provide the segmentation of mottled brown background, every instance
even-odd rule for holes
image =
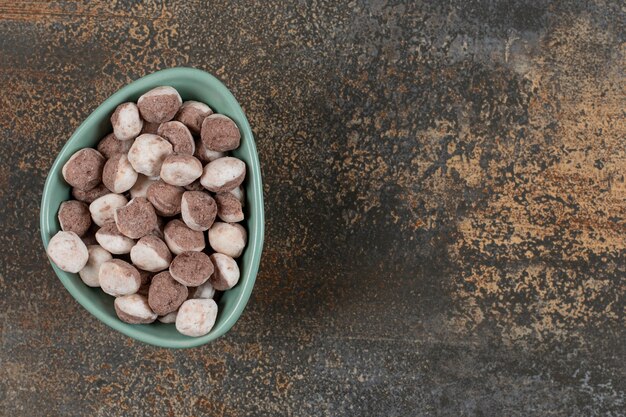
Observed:
[[[0,416],[89,416],[152,415],[435,416],[625,415],[624,297],[626,268],[625,6],[621,2],[466,1],[450,2],[334,1],[148,2],[0,2],[0,296]],[[266,244],[256,288],[244,315],[231,332],[211,345],[184,351],[158,349],[127,339],[85,313],[63,288],[48,265],[39,238],[38,207],[46,174],[55,156],[76,127],[104,99],[125,84],[152,71],[173,66],[194,66],[216,74],[230,87],[248,115],[256,137],[265,182]]]

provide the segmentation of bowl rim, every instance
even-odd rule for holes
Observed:
[[[239,319],[251,295],[258,272],[264,240],[264,207],[262,181],[257,149],[252,131],[246,116],[234,95],[218,78],[203,70],[187,67],[174,67],[151,73],[128,83],[107,98],[94,109],[72,134],[58,153],[47,174],[40,205],[40,232],[44,248],[46,250],[50,239],[46,234],[57,228],[48,221],[50,206],[52,173],[60,172],[70,145],[77,137],[81,136],[92,120],[101,118],[99,110],[122,103],[129,94],[136,93],[136,85],[142,81],[163,85],[173,78],[187,77],[194,78],[200,77],[216,85],[233,107],[236,120],[242,133],[242,137],[249,137],[250,152],[255,163],[248,164],[247,168],[252,184],[252,189],[259,208],[254,230],[248,230],[248,245],[245,251],[252,251],[250,258],[251,269],[246,280],[239,281],[244,285],[240,296],[236,300],[235,306],[220,326],[211,330],[207,335],[176,340],[165,339],[154,335],[136,331],[132,326],[106,314],[89,298],[81,295],[69,276],[77,275],[60,270],[52,261],[48,260],[58,278],[73,298],[91,314],[111,328],[131,338],[154,346],[170,348],[189,348],[203,345],[227,333]]]

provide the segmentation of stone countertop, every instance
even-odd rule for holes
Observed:
[[[17,2],[0,1],[0,244],[1,345],[0,352],[0,415],[108,416],[131,415],[446,416],[625,415],[624,297],[626,269],[626,147],[624,56],[624,8],[617,2],[474,1],[436,2],[195,2]],[[255,290],[246,311],[232,331],[210,346],[178,351],[154,348],[118,334],[86,313],[66,292],[48,265],[39,237],[38,208],[45,177],[57,152],[84,118],[118,88],[147,73],[172,66],[192,66],[214,73],[230,87],[246,112],[255,133],[262,166],[267,217],[265,249]]]

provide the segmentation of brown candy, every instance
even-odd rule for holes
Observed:
[[[100,183],[102,178],[102,171],[105,163],[105,159],[96,149],[86,148],[80,150],[73,154],[71,158],[66,162],[62,169],[62,174],[66,182],[72,186],[83,191],[87,191],[92,189]]]
[[[159,123],[152,123],[144,121],[143,127],[140,134],[142,134],[147,133],[156,135],[161,124]]]
[[[167,86],[162,86],[153,89],[140,96],[137,102],[137,105],[144,120],[151,123],[163,123],[169,121],[176,115],[182,104],[182,100],[179,94],[173,87]]]
[[[104,137],[98,144],[97,149],[106,159],[110,158],[114,155],[120,153],[126,154],[129,150],[132,145],[132,140],[118,140],[113,133],[111,133]]]
[[[184,191],[184,189],[180,187],[168,184],[161,180],[160,180],[148,186],[147,197],[154,207],[157,213],[162,216],[173,216],[181,212],[181,202]]]
[[[201,191],[187,191],[182,195],[181,206],[181,210],[182,218],[185,223],[190,229],[198,231],[205,231],[209,229],[214,222],[217,212],[217,206],[215,201],[208,193]]]
[[[186,226],[181,220],[175,219],[167,223],[164,229],[164,235],[165,241],[172,252],[177,255],[186,251],[202,251],[205,247],[204,234],[199,231],[195,231]]]
[[[178,121],[170,121],[160,125],[157,134],[172,143],[174,153],[193,155],[195,151],[195,143],[192,135],[188,128],[182,123]]]
[[[210,278],[214,271],[214,267],[209,256],[202,252],[188,251],[180,254],[175,257],[170,266],[169,271],[172,277],[177,281],[186,286],[195,287],[201,285]]]
[[[209,150],[204,144],[201,139],[195,140],[195,149],[194,156],[204,163],[207,163],[226,156],[226,152],[220,152]]]
[[[138,177],[138,175],[130,163],[126,154],[118,153],[110,157],[105,164],[102,175],[102,181],[108,189],[115,193],[123,193],[131,189],[136,182]]]
[[[74,232],[80,237],[84,236],[91,226],[91,215],[88,206],[82,202],[74,200],[62,202],[58,212],[58,219],[62,230]]]
[[[235,223],[244,220],[244,216],[241,202],[236,196],[229,192],[230,193],[220,193],[216,195],[215,200],[217,204],[218,211],[217,213],[221,220],[225,222]]]
[[[123,207],[117,208],[115,212],[115,222],[120,232],[126,236],[134,239],[138,239],[151,233],[158,226],[156,214],[153,205],[145,198],[139,197],[131,200],[128,204]]]
[[[192,133],[199,134],[201,131],[202,123],[205,118],[213,113],[212,109],[206,104],[196,101],[185,101],[176,115],[175,119],[183,123]]]
[[[238,128],[234,121],[225,115],[218,114],[214,114],[205,118],[202,124],[201,135],[202,141],[207,148],[213,151],[222,152],[230,151],[239,147],[241,136]]]
[[[165,315],[178,309],[183,302],[187,299],[188,293],[187,287],[173,279],[171,275],[167,270],[154,276],[150,285],[148,297],[148,302],[151,309],[159,315]]]

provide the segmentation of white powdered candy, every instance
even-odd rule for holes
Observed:
[[[47,254],[52,261],[62,270],[67,272],[76,273],[80,271],[86,264],[89,258],[89,254],[86,246],[77,234],[73,232],[68,232],[60,231],[50,239],[47,249]]]
[[[103,263],[112,259],[112,255],[99,245],[88,245],[87,247],[89,255],[88,261],[84,267],[79,272],[80,277],[85,284],[91,287],[99,287],[99,271],[100,267]]]
[[[209,281],[215,290],[224,291],[233,287],[237,284],[240,277],[240,270],[235,260],[229,256],[219,253],[215,253],[210,256],[210,258],[213,263],[215,270]]]
[[[176,329],[182,334],[193,337],[198,337],[206,334],[210,332],[214,325],[216,320],[218,309],[217,305],[213,299],[189,299],[182,304],[178,311],[176,319]]]
[[[128,159],[126,154],[118,153],[109,158],[105,164],[103,169],[102,180],[105,186],[114,193],[123,193],[131,189],[136,182],[138,177],[137,173],[133,168]]]
[[[201,184],[210,191],[215,192],[224,192],[229,191],[241,185],[245,177],[246,171],[246,167],[244,162],[236,158],[230,157],[224,157],[215,160],[209,163],[204,167],[204,171],[201,177]]]
[[[141,238],[131,250],[129,254],[134,265],[141,269],[152,272],[156,272],[164,270],[168,268],[172,260],[172,256],[168,247],[160,238],[152,235],[148,235]]]
[[[113,254],[124,254],[129,253],[135,244],[134,240],[122,234],[118,229],[115,223],[107,223],[100,228],[96,233],[95,237],[97,242],[106,250]]]
[[[148,304],[147,297],[137,294],[132,294],[130,295],[121,296],[115,299],[114,305],[116,313],[121,320],[130,324],[146,324],[154,322],[158,315],[151,310]]]
[[[173,154],[166,157],[161,167],[160,176],[163,181],[169,184],[177,186],[184,186],[192,183],[202,175],[203,169],[201,162],[191,155],[183,154]]]
[[[143,126],[143,120],[141,119],[137,105],[131,102],[119,104],[111,117],[111,123],[113,127],[115,138],[121,141],[124,141],[133,139],[139,135]]]
[[[246,245],[247,235],[246,230],[241,225],[231,223],[215,222],[209,230],[208,235],[210,246],[217,252],[227,255],[233,258],[239,257]]]
[[[128,263],[119,259],[113,259],[102,263],[99,272],[99,280],[100,286],[105,293],[114,296],[119,296],[133,294],[139,290],[141,283],[140,273],[135,267]]]
[[[115,209],[123,207],[128,203],[127,198],[120,194],[110,193],[98,198],[90,204],[89,209],[92,219],[96,225],[101,226],[107,223],[114,222]]]
[[[128,153],[128,159],[135,171],[150,177],[158,176],[163,162],[167,156],[173,153],[172,145],[166,140],[154,134],[142,134],[136,138]]]

